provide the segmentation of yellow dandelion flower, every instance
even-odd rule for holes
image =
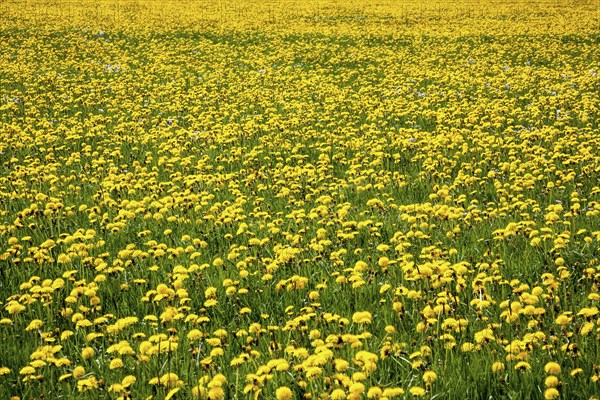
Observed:
[[[181,390],[182,389],[178,387],[170,390],[165,397],[164,400],[168,400],[172,399],[175,395],[175,394]]]
[[[41,360],[35,360],[31,362],[30,361],[30,366],[31,366],[37,369],[41,368],[47,365],[47,364],[45,361]]]
[[[5,309],[11,314],[18,314],[27,308],[16,301],[12,300],[5,306]]]
[[[283,386],[276,389],[276,399],[279,400],[289,400],[293,398],[293,394],[292,390],[288,387]]]
[[[340,372],[344,372],[348,369],[350,365],[348,361],[341,359],[335,359],[334,362],[334,364],[336,371]]]
[[[557,375],[561,372],[561,368],[559,364],[555,362],[549,362],[545,365],[544,369],[547,374]]]
[[[129,376],[124,377],[121,382],[121,385],[126,388],[130,386],[135,383],[137,379],[136,377],[132,375],[127,375]]]
[[[85,374],[85,369],[81,366],[76,366],[73,371],[73,375],[75,378],[79,378]]]
[[[551,375],[545,378],[545,386],[548,387],[557,387],[560,385],[560,381],[559,380],[556,376]]]
[[[43,323],[43,321],[38,319],[33,319],[26,328],[25,330],[28,331],[36,330],[42,327]]]
[[[202,386],[199,385],[192,388],[192,396],[195,398],[205,398],[206,396],[206,389]]]
[[[218,304],[218,301],[215,299],[209,299],[204,302],[204,307],[208,308],[213,307]]]
[[[79,392],[82,392],[93,389],[98,388],[99,384],[98,380],[93,376],[87,377],[89,378],[79,380],[77,383],[77,388]]]
[[[425,396],[426,392],[424,388],[417,386],[409,388],[409,391],[412,395],[416,397],[420,397]]]
[[[377,399],[381,398],[383,394],[383,390],[379,387],[371,387],[367,392],[367,398],[372,399]]]
[[[244,363],[245,361],[246,360],[242,357],[235,357],[230,361],[230,365],[234,367],[238,367]]]
[[[493,372],[496,373],[498,373],[504,371],[505,367],[505,364],[502,362],[494,362],[491,367]]]
[[[563,326],[568,324],[572,321],[572,317],[564,313],[560,315],[555,319],[555,324]]]
[[[583,373],[583,369],[581,368],[575,368],[569,372],[570,376],[575,376],[580,374]]]
[[[372,320],[372,315],[371,313],[367,311],[362,311],[364,312],[355,312],[352,317],[352,321],[355,323],[360,324],[370,324]]]
[[[461,350],[464,352],[470,352],[474,350],[476,346],[472,343],[468,342],[461,344]],[[452,340],[451,343],[453,343]]]
[[[387,388],[383,390],[382,397],[387,398],[392,398],[401,396],[405,393],[404,389],[400,388]]]
[[[120,368],[124,366],[123,360],[119,358],[116,358],[112,359],[109,365],[110,370]]]
[[[549,400],[557,399],[560,395],[559,391],[555,388],[551,387],[553,388],[547,388],[544,392],[544,399]]]
[[[519,361],[514,367],[514,369],[524,371],[528,371],[531,369],[531,365],[527,362],[523,361]]]
[[[63,381],[72,377],[72,374],[70,373],[66,373],[68,374],[64,374],[60,376],[58,380],[59,380],[59,382]]]
[[[202,338],[203,335],[201,331],[197,329],[193,329],[187,333],[187,338],[191,340],[196,340]]]
[[[208,393],[208,398],[211,400],[220,400],[224,398],[225,397],[225,393],[221,386],[215,386],[211,387]]]
[[[81,354],[83,359],[86,360],[94,356],[95,354],[95,350],[91,347],[86,347],[82,350]]]
[[[218,373],[213,377],[211,381],[218,384],[219,386],[223,386],[227,381],[227,380],[226,376],[220,373]]]
[[[24,375],[30,375],[35,373],[36,371],[34,367],[30,366],[25,366],[27,367],[23,367],[19,372],[19,374]]]
[[[484,329],[480,331],[475,333],[474,337],[476,342],[479,344],[485,343],[492,342],[496,339],[495,338],[493,331],[490,329]]]
[[[213,262],[213,266],[218,267],[220,267],[224,265],[224,261],[220,258],[215,258]]]
[[[436,381],[437,379],[437,375],[434,371],[428,370],[423,373],[423,381],[428,384],[430,384]]]
[[[213,335],[217,337],[222,339],[227,337],[228,335],[228,334],[227,330],[223,329],[217,329],[217,330],[213,332]]]
[[[365,389],[365,385],[359,382],[354,382],[348,389],[349,393],[354,394],[359,394],[364,392],[366,388]]]
[[[113,392],[118,393],[123,392],[125,388],[124,388],[122,384],[116,383],[114,384],[112,384],[108,389],[109,392]]]

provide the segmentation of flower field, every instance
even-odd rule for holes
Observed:
[[[597,1],[391,1],[178,1],[7,0],[0,2],[0,399],[501,399],[592,399],[600,393],[600,6]]]

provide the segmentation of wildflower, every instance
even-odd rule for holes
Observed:
[[[349,367],[349,362],[345,360],[341,359],[335,359],[333,363],[337,372],[342,372],[346,371]]]
[[[560,385],[560,382],[556,376],[551,375],[545,378],[545,386],[548,387],[556,387]]]
[[[461,350],[464,352],[468,352],[473,351],[474,348],[475,350],[475,345],[472,343],[468,342],[461,344]]]
[[[219,373],[214,376],[209,384],[210,387],[212,387],[211,384],[213,384],[217,386],[223,386],[227,381],[227,377],[226,379],[225,375]]]
[[[61,382],[72,377],[72,374],[70,373],[69,373],[61,375],[58,379],[60,383]]]
[[[222,259],[220,258],[216,258],[215,260],[214,258],[213,264],[215,267],[219,267],[223,266],[224,263]]]
[[[211,400],[219,400],[224,399],[225,395],[224,391],[221,386],[215,386],[211,387],[208,393],[208,398]]]
[[[335,389],[330,395],[331,400],[345,400],[346,398],[346,393],[341,389]]]
[[[130,386],[134,383],[135,383],[137,379],[136,377],[132,375],[127,375],[129,376],[124,377],[121,383],[122,386],[126,388]]]
[[[227,337],[228,333],[225,329],[219,329],[212,333],[217,337],[223,339]]]
[[[24,330],[29,331],[40,329],[44,322],[38,319],[33,319],[26,328],[26,329]]]
[[[570,323],[572,319],[569,315],[562,313],[564,314],[559,315],[555,320],[555,323],[562,326],[566,325]]]
[[[425,389],[421,387],[417,386],[409,388],[409,391],[413,396],[417,397],[421,397],[425,395],[426,393]]]
[[[575,368],[569,372],[570,376],[575,376],[580,374],[583,373],[583,369],[581,368]]]
[[[493,331],[490,329],[485,329],[478,332],[476,332],[474,337],[476,342],[479,344],[491,342],[493,342],[495,339]]]
[[[583,308],[576,314],[579,316],[583,316],[587,318],[590,318],[595,316],[598,315],[599,311],[597,307],[595,306],[593,307],[587,308]]]
[[[191,340],[195,340],[199,339],[203,336],[201,331],[197,329],[193,329],[187,333],[187,338]]]
[[[230,365],[234,367],[238,367],[244,363],[245,361],[246,360],[242,357],[235,357],[230,361]]]
[[[86,360],[94,356],[95,354],[95,350],[91,347],[86,347],[82,350],[81,354],[83,359]]]
[[[367,394],[367,398],[372,399],[376,399],[380,398],[383,394],[383,390],[379,387],[372,387],[368,390]]]
[[[547,400],[552,400],[558,398],[560,395],[559,391],[555,388],[551,387],[553,388],[547,388],[544,392],[544,398]]]
[[[119,393],[124,391],[126,389],[119,383],[113,383],[113,384],[109,386],[108,391],[111,392]]]
[[[547,374],[557,375],[561,372],[561,368],[559,364],[555,362],[549,362],[545,365],[544,369]]]
[[[172,389],[167,393],[167,394],[164,399],[164,400],[168,400],[172,399],[175,395],[175,394],[181,390],[181,388],[177,387]]]
[[[116,359],[112,359],[109,365],[109,367],[111,370],[123,367],[124,365],[123,361],[119,358],[114,358]]]
[[[276,362],[276,364],[275,369],[280,372],[283,372],[289,370],[290,366],[288,362],[284,359],[278,359]]]
[[[595,325],[594,322],[590,321],[588,321],[583,324],[580,329],[580,334],[584,336],[590,333],[593,329]]]
[[[73,371],[73,375],[75,378],[79,378],[85,374],[85,369],[81,366],[76,366]]]
[[[433,371],[427,370],[429,371],[425,371],[423,375],[423,381],[428,384],[430,384],[436,381],[437,379],[437,374]]]
[[[179,380],[179,377],[174,373],[169,372],[159,377],[155,377],[149,380],[149,384],[154,385],[159,384],[166,387],[177,387],[183,385],[183,381]]]
[[[401,396],[405,393],[403,388],[387,388],[383,390],[382,397],[387,398],[392,398]]]
[[[314,366],[310,366],[312,367],[307,367],[305,371],[306,377],[309,379],[319,376],[322,374],[322,370],[320,367]]]
[[[352,380],[358,382],[365,380],[367,377],[367,375],[365,373],[361,372],[356,372],[352,374]],[[366,363],[365,365],[367,365]]]
[[[520,361],[522,362],[518,362],[514,367],[514,369],[524,371],[528,370],[527,371],[531,369],[531,365],[528,363],[524,361]]]
[[[202,386],[199,385],[192,388],[192,396],[195,398],[205,398],[206,396],[206,389]]]
[[[6,310],[11,314],[17,314],[23,311],[26,307],[22,305],[16,301],[12,300],[5,306]]]
[[[495,374],[496,373],[503,371],[505,368],[505,364],[501,362],[494,362],[492,365],[492,370]]]
[[[83,392],[91,389],[98,388],[99,384],[98,380],[93,376],[87,377],[89,378],[79,380],[77,383],[77,388],[79,392]]]
[[[41,360],[35,360],[31,362],[30,361],[30,366],[31,366],[37,369],[41,368],[47,364],[45,361]]]
[[[360,394],[364,392],[365,390],[365,385],[359,382],[354,382],[348,389],[349,393],[354,394]]]
[[[18,372],[22,375],[30,375],[35,373],[35,368],[31,366],[28,366],[24,367]]]
[[[372,314],[369,312],[366,311],[362,312],[357,312],[353,314],[352,319],[353,322],[359,324],[365,323],[366,324],[370,324],[372,320]]]
[[[289,387],[279,387],[276,391],[276,399],[279,400],[288,400],[292,399],[293,395],[293,393]]]

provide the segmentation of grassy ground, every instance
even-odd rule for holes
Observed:
[[[593,3],[493,4],[484,8],[471,3],[383,2],[370,6],[348,0],[336,3],[141,3],[103,2],[2,4],[0,62],[0,398],[36,398],[279,398],[343,399],[420,397],[445,399],[536,398],[588,399],[600,392],[599,340],[600,140],[598,125],[600,39],[598,13]]]

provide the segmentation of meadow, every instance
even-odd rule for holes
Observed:
[[[209,2],[179,1],[4,0],[0,4],[0,399],[333,399],[597,399],[600,392],[600,131],[600,7],[597,1],[487,2],[312,0]]]

